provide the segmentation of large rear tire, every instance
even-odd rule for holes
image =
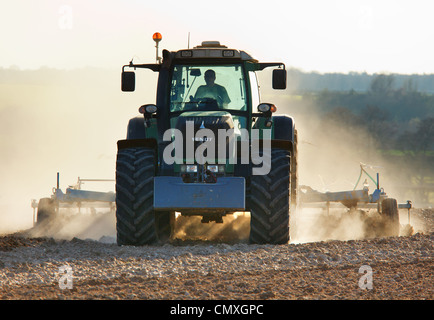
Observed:
[[[153,207],[154,179],[156,168],[156,153],[154,149],[142,147],[120,149],[118,152],[116,166],[116,217],[117,243],[120,245],[141,245],[154,244],[167,241],[171,236],[174,213],[168,212],[154,212]]]
[[[381,214],[384,220],[385,224],[385,236],[399,236],[400,225],[399,218],[399,211],[397,201],[397,199],[387,198],[382,201],[381,206],[382,209]]]
[[[251,192],[249,200],[249,207],[251,212],[250,233],[249,239],[250,243],[261,244],[284,244],[288,243],[290,238],[289,234],[290,188],[291,181],[290,172],[290,152],[282,149],[271,149],[271,167],[270,172],[266,175],[252,175],[250,188]]]
[[[43,198],[39,200],[37,210],[36,226],[47,225],[54,221],[54,220],[56,216],[56,207],[55,202],[53,199],[49,198]]]
[[[294,134],[293,149],[291,155],[290,173],[291,179],[291,191],[290,198],[291,196],[290,209],[290,238],[297,238],[297,231],[298,207],[298,191],[299,187],[298,180],[298,172],[297,168],[298,164],[298,135],[297,130],[294,130]]]

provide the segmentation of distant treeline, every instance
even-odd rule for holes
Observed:
[[[432,205],[434,201],[434,94],[428,92],[434,89],[434,76],[408,76],[384,74],[379,74],[371,76],[366,75],[366,79],[361,75],[332,75],[304,74],[298,73],[297,82],[303,79],[298,90],[289,91],[286,103],[294,110],[303,110],[305,118],[313,113],[320,117],[320,132],[328,133],[331,128],[345,128],[341,136],[335,140],[345,139],[346,135],[361,134],[364,138],[356,148],[368,150],[372,154],[380,154],[384,160],[388,160],[388,167],[393,170],[389,172],[389,179],[395,179],[395,185],[402,189],[401,197],[411,199],[420,205]],[[288,75],[288,81],[294,81],[294,75],[298,72],[290,71]],[[421,83],[425,86],[431,81],[430,90],[421,90]],[[355,86],[359,80],[367,81],[364,85]],[[304,86],[303,90],[299,89]]]
[[[347,73],[328,73],[304,72],[297,69],[288,69],[288,87],[290,91],[297,92],[308,92],[325,90],[334,91],[350,91],[365,92],[370,90],[373,79],[380,75],[386,75],[384,74],[373,74],[353,72]],[[434,94],[434,74],[415,74],[411,75],[397,74],[386,74],[393,80],[392,87],[394,89],[404,88],[408,90]]]
[[[363,117],[365,121],[371,121],[375,119],[380,119],[395,122],[401,124],[432,117],[434,117],[434,95],[414,91],[410,92],[403,90],[393,90],[377,91],[357,92],[353,91],[347,92],[335,92],[324,90],[320,92],[307,92],[302,94],[303,100],[306,101],[312,100],[317,105],[322,112],[329,112],[337,108],[346,109],[352,113]]]
[[[381,148],[386,149],[395,149],[416,151],[423,153],[434,150],[434,95],[423,92],[417,91],[409,79],[402,87],[395,85],[397,76],[380,74],[371,78],[367,91],[359,92],[354,90],[346,91],[335,91],[327,90],[299,92],[296,96],[300,97],[299,104],[306,106],[313,106],[316,111],[323,119],[332,120],[353,127],[365,128],[378,141]]]

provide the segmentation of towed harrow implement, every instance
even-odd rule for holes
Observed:
[[[376,176],[376,180],[368,173],[367,168],[374,168],[371,166],[361,163],[360,166],[360,175],[353,190],[333,192],[321,192],[314,190],[308,186],[299,186],[301,207],[321,208],[325,209],[327,214],[331,213],[329,209],[339,204],[343,205],[349,209],[376,209],[391,231],[390,235],[399,235],[400,222],[399,219],[399,209],[408,209],[408,225],[410,225],[410,211],[412,207],[412,202],[408,201],[405,203],[398,203],[396,199],[390,198],[380,185],[379,172]],[[369,193],[369,187],[367,181],[368,178],[373,181],[376,187],[372,193]],[[362,189],[356,189],[361,179],[364,174],[368,177],[365,181]]]
[[[379,180],[379,172],[374,180],[366,169],[372,167],[364,164],[360,164],[360,174],[356,184],[353,190],[333,192],[320,192],[315,190],[308,186],[303,185],[299,186],[299,208],[321,208],[325,210],[328,216],[331,208],[340,207],[344,206],[350,210],[356,210],[365,209],[370,210],[374,209],[378,212],[391,231],[388,235],[399,235],[400,226],[399,215],[399,209],[408,209],[408,225],[410,225],[410,211],[412,207],[412,202],[398,203],[396,199],[390,198],[380,185]],[[38,201],[34,199],[32,200],[33,216],[33,225],[50,222],[56,217],[60,215],[60,211],[66,209],[67,214],[82,213],[90,212],[95,214],[98,209],[108,209],[110,213],[114,213],[116,209],[116,194],[113,192],[104,192],[85,190],[82,189],[82,185],[86,182],[113,182],[113,179],[78,179],[76,184],[67,188],[65,193],[59,188],[59,173],[57,173],[57,186],[53,189],[53,193],[50,198],[43,198]],[[371,194],[366,179],[362,189],[357,189],[361,178],[364,174],[375,183],[376,188]]]
[[[57,172],[57,185],[53,189],[53,194],[48,198],[41,198],[38,202],[36,199],[32,199],[31,205],[33,209],[33,224],[34,226],[41,223],[48,222],[59,215],[61,209],[70,209],[70,212],[83,213],[90,211],[92,213],[96,213],[96,209],[109,209],[109,211],[114,213],[115,209],[115,192],[104,192],[84,190],[80,187],[86,182],[113,182],[113,179],[82,179],[78,176],[77,184],[68,187],[64,193],[59,186],[60,175]]]

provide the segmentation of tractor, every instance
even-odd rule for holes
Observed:
[[[154,39],[157,43],[157,58],[155,63],[141,64],[130,63],[122,67],[121,88],[124,92],[134,91],[136,84],[135,69],[147,69],[158,73],[156,103],[142,105],[139,109],[140,115],[129,120],[125,139],[117,141],[116,176],[116,228],[118,245],[131,245],[138,246],[166,243],[173,236],[175,213],[185,216],[201,216],[203,223],[213,222],[222,223],[224,216],[238,212],[250,212],[250,227],[249,242],[257,244],[287,244],[290,239],[290,213],[297,204],[297,134],[293,117],[286,115],[278,115],[274,104],[261,101],[257,77],[257,73],[272,66],[272,88],[278,90],[286,89],[286,75],[285,64],[281,62],[260,62],[244,51],[229,48],[217,41],[206,41],[195,47],[174,51],[162,50],[162,57],[158,56],[158,43],[162,36],[156,32]]]

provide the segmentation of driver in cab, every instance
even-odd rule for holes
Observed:
[[[205,72],[204,76],[206,84],[199,86],[194,97],[194,101],[199,101],[202,99],[212,99],[216,100],[219,107],[226,107],[231,101],[225,88],[225,87],[215,83],[216,75],[214,70],[209,69]]]

